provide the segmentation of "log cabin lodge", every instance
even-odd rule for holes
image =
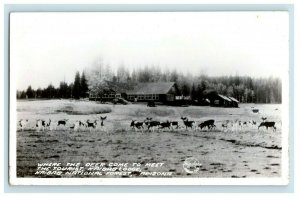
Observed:
[[[132,101],[155,101],[165,103],[175,102],[176,100],[180,100],[181,95],[176,83],[172,82],[158,82],[156,83],[139,83],[136,87],[135,85],[134,89],[126,92],[127,96],[127,100]]]
[[[129,90],[113,90],[117,88],[112,88],[105,91],[101,96],[97,96],[90,94],[89,99],[89,100],[93,100],[110,101],[117,98],[123,98],[129,101],[134,102],[145,102],[150,101],[166,103],[173,103],[177,101],[182,100],[183,97],[181,95],[176,83],[172,82],[151,82],[149,83],[138,83],[133,89]]]
[[[118,87],[111,88],[105,91],[105,93],[100,96],[96,96],[90,95],[89,99],[92,100],[110,101],[114,99],[122,98],[132,102],[146,102],[150,101],[159,102],[164,104],[175,105],[181,105],[187,103],[187,101],[191,101],[191,98],[188,96],[186,97],[181,94],[176,83],[174,82],[150,82],[148,83],[138,83],[133,89],[129,90],[114,90]],[[208,102],[211,106],[220,107],[238,107],[239,101],[232,97],[222,95],[215,92],[207,94],[205,99],[210,101]]]

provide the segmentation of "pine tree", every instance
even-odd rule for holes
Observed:
[[[79,99],[80,98],[81,88],[81,83],[80,74],[77,70],[75,77],[73,89],[73,96],[75,99]]]
[[[34,91],[30,85],[27,89],[26,94],[28,98],[34,98],[35,95],[33,94],[35,94]]]
[[[51,84],[49,84],[47,88],[46,88],[44,92],[45,92],[45,97],[51,99],[51,98],[55,98],[55,87]]]
[[[40,88],[39,87],[36,91],[36,96],[37,98],[41,98],[42,96],[42,89]]]
[[[67,98],[68,96],[67,95],[67,91],[68,87],[67,83],[63,82],[60,82],[60,85],[58,89],[58,97],[61,98]]]
[[[193,82],[191,93],[191,98],[192,100],[196,100],[197,98],[197,94],[196,89],[194,84]]]
[[[85,76],[85,74],[86,73],[82,72],[80,86],[82,87],[80,88],[81,94],[80,93],[81,97],[86,98],[88,95],[88,87],[87,80]]]
[[[189,84],[185,82],[182,86],[181,89],[182,94],[185,96],[189,96],[190,94],[190,89]]]

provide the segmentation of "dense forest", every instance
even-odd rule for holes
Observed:
[[[57,88],[50,84],[45,88],[41,89],[42,88],[39,88],[35,90],[30,86],[25,90],[21,91],[17,90],[17,98],[20,99],[49,99],[66,98],[64,99],[71,98],[77,99],[81,98],[85,98],[88,97],[88,85],[86,77],[84,72],[82,72],[81,77],[79,72],[76,72],[75,78],[73,83],[68,84],[65,82],[60,82],[60,84]]]
[[[88,97],[89,93],[100,95],[108,89],[111,88],[111,84],[117,84],[117,86],[122,86],[122,90],[132,88],[135,84],[145,82],[176,82],[182,95],[189,96],[193,100],[202,99],[208,91],[215,91],[221,94],[237,98],[240,102],[249,103],[281,103],[282,85],[280,79],[272,77],[266,78],[257,78],[246,76],[241,76],[237,75],[233,76],[222,76],[214,77],[203,74],[195,75],[179,73],[176,69],[172,70],[165,69],[163,72],[159,66],[146,66],[135,69],[130,72],[128,68],[124,65],[120,65],[115,72],[112,71],[109,65],[105,66],[101,63],[97,63],[82,73],[77,72],[73,83],[68,84],[64,82],[60,83],[59,87],[55,87],[51,84],[47,87],[43,89],[39,88],[35,90],[30,86],[25,90],[21,91],[17,91],[17,99],[32,98],[45,98],[49,99],[58,98],[71,98],[76,99]]]

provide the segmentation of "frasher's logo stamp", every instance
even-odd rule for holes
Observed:
[[[200,168],[202,165],[197,159],[192,157],[193,158],[188,158],[184,161],[183,166],[184,170],[188,173],[194,173],[198,172]]]

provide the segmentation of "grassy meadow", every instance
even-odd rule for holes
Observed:
[[[18,124],[17,129],[17,177],[38,177],[34,174],[38,162],[79,162],[83,163],[90,162],[139,162],[143,163],[152,162],[162,162],[166,164],[159,171],[173,172],[173,177],[215,177],[219,178],[232,177],[246,178],[259,177],[279,177],[281,173],[281,104],[240,104],[240,108],[220,108],[205,106],[176,107],[159,105],[154,108],[150,108],[143,104],[118,105],[106,104],[99,104],[95,102],[62,100],[46,100],[42,101],[17,101],[17,120],[28,119],[28,124],[22,130]],[[179,121],[180,129],[157,129],[149,132],[147,129],[135,130],[130,127],[131,120],[144,121],[146,117],[150,117],[161,122],[168,120]],[[216,129],[211,130],[194,128],[186,130],[180,117],[184,116],[195,121],[197,125],[203,121],[210,119],[215,119]],[[103,126],[97,125],[96,129],[86,129],[82,128],[75,130],[70,128],[77,120],[84,121],[100,120],[101,116],[107,116]],[[198,173],[190,174],[185,171],[182,166],[184,161],[190,157],[196,158],[202,165]],[[258,125],[261,121],[261,117],[267,117],[267,121],[275,121],[277,130],[261,128],[257,129]],[[51,125],[46,129],[36,129],[36,119],[52,120]],[[256,120],[257,126],[250,124],[239,126],[237,121],[247,122]],[[66,126],[57,126],[57,120],[68,119]],[[226,129],[221,128],[226,121],[235,122]],[[142,171],[153,171],[153,169],[144,167]],[[259,113],[253,113],[252,108],[259,109]]]

